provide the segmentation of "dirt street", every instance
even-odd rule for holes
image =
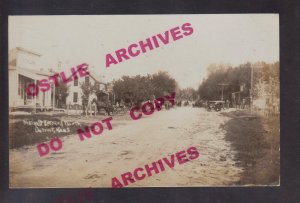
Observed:
[[[242,169],[238,167],[233,159],[235,154],[229,142],[225,141],[225,131],[219,126],[231,119],[217,112],[209,112],[201,108],[182,107],[169,110],[160,111],[140,120],[112,121],[113,129],[110,131],[106,130],[99,136],[93,136],[89,139],[81,142],[77,134],[62,138],[63,142],[63,149],[59,152],[50,154],[44,157],[40,157],[35,146],[24,147],[19,149],[10,150],[10,186],[15,188],[22,187],[111,187],[111,180],[114,176],[119,178],[122,173],[127,172],[151,163],[169,155],[193,146],[197,148],[200,153],[200,157],[194,160],[181,165],[177,164],[172,170],[168,168],[163,172],[133,183],[129,187],[168,186],[178,187],[201,186],[221,186],[232,185],[239,180]]]

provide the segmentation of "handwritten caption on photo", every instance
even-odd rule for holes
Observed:
[[[25,126],[34,126],[34,132],[37,133],[69,133],[71,132],[70,127],[72,127],[77,126],[77,127],[81,126],[79,122],[77,121],[66,121],[62,120],[58,121],[50,120],[43,120],[39,119],[36,121],[31,120],[27,119],[25,119],[22,121]]]

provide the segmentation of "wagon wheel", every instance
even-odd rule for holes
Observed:
[[[217,104],[219,105],[216,105],[214,109],[218,112],[219,111],[221,110],[221,105]]]

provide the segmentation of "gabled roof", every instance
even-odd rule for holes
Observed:
[[[106,84],[102,81],[100,81],[99,77],[92,71],[89,70],[89,74],[91,78],[92,78],[97,82],[101,84]]]
[[[16,49],[22,51],[35,55],[40,57],[41,55],[42,57],[42,54],[32,51],[31,50],[20,47],[16,47]]]
[[[41,70],[35,70],[26,68],[22,68],[18,67],[18,69],[24,70],[38,75],[45,76],[50,76],[54,74],[50,72],[49,71]]]
[[[91,71],[92,70],[87,69],[89,73],[89,76],[95,81],[101,84],[105,84],[105,82],[100,80],[99,76],[96,75],[95,72]],[[58,73],[65,71],[63,70],[56,71],[58,70],[54,71],[55,72],[51,73],[52,75],[56,74],[60,74]],[[78,73],[78,70],[76,69],[74,74]],[[69,78],[73,76],[74,75],[70,75]]]
[[[36,74],[21,68],[18,68],[14,70],[18,71],[16,72],[19,74],[29,78],[33,80],[37,80],[41,77]]]
[[[13,70],[18,72],[17,73],[32,79],[35,80],[39,80],[43,77],[47,77],[53,74],[54,73],[51,73],[47,71],[43,71],[35,70],[24,68],[16,67],[12,68],[12,66],[8,66],[10,67],[9,70]]]

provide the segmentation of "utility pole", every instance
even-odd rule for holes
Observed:
[[[252,64],[251,65],[251,90],[249,91],[250,95],[249,94],[250,98],[250,112],[252,115],[253,107],[253,68],[254,68]]]
[[[223,94],[224,86],[228,86],[228,84],[220,83],[221,84],[217,84],[222,87],[221,100],[221,101],[225,100],[223,98]]]

